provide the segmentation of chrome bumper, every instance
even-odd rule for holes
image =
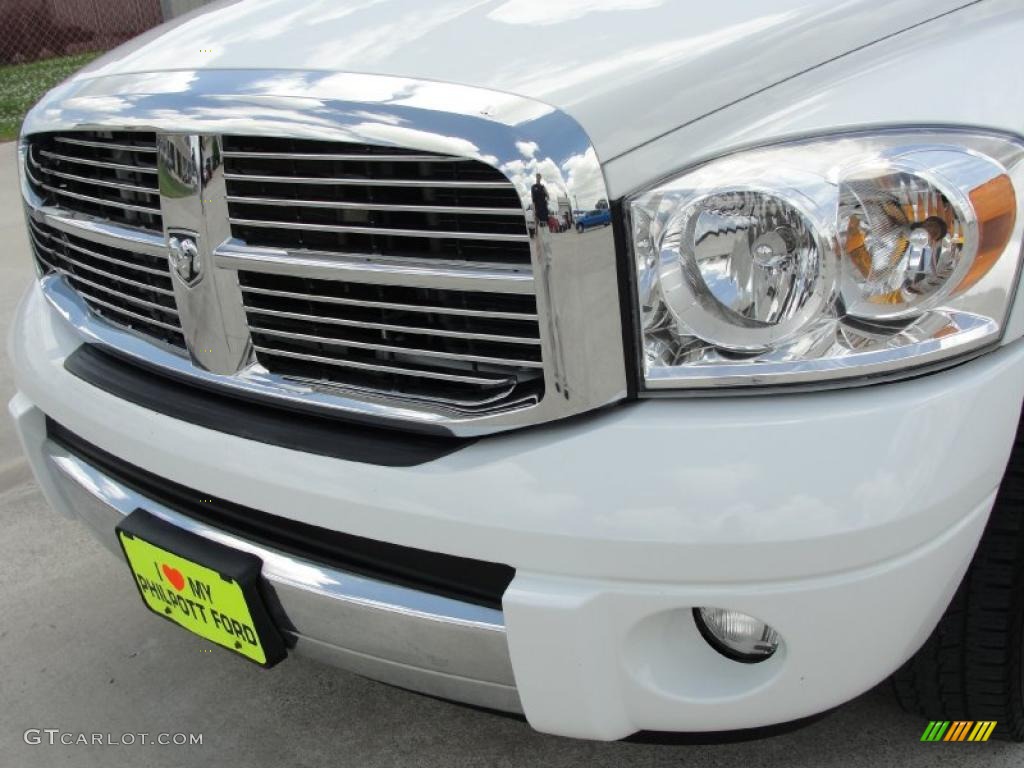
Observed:
[[[33,463],[39,482],[60,510],[86,523],[100,541],[119,557],[123,557],[113,532],[118,520],[140,507],[188,531],[257,555],[263,560],[263,575],[270,583],[293,630],[285,632],[295,643],[291,651],[392,685],[492,709],[513,712],[522,712],[513,677],[502,612],[346,573],[259,546],[189,518],[131,490],[50,441],[43,441]]]

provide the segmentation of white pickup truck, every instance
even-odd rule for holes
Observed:
[[[397,686],[523,716],[541,732],[608,741],[647,731],[704,733],[769,728],[824,713],[892,676],[899,702],[925,719],[995,723],[994,736],[1024,740],[1024,447],[1018,432],[1024,389],[1024,298],[1018,296],[1024,215],[1024,10],[1018,0],[790,0],[696,3],[668,0],[246,0],[218,3],[128,43],[53,90],[28,114],[19,143],[22,193],[38,278],[25,293],[9,341],[19,391],[9,406],[39,484],[56,510],[82,520],[120,557],[146,608],[264,667],[302,652]],[[585,211],[610,213],[611,226],[577,226]]]

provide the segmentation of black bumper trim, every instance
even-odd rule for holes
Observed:
[[[472,439],[408,432],[356,423],[233,396],[209,389],[193,386],[157,372],[126,361],[92,344],[84,344],[67,358],[64,366],[67,371],[97,388],[140,406],[195,425],[271,445],[355,462],[392,467],[416,466],[444,457],[472,443]]]
[[[47,438],[108,476],[154,501],[191,518],[270,548],[345,571],[470,603],[500,610],[502,597],[516,572],[510,566],[412,548],[357,536],[294,521],[221,499],[176,483],[133,465],[91,444],[52,419],[47,417]],[[338,519],[344,520],[344,509],[338,509]]]

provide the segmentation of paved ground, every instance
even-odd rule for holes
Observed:
[[[524,722],[481,713],[394,689],[296,658],[267,673],[223,653],[201,653],[206,644],[144,612],[124,567],[90,539],[83,528],[50,512],[25,471],[9,423],[0,417],[0,673],[0,766],[264,766],[536,766],[809,766],[950,766],[994,768],[1024,764],[1024,747],[1000,743],[951,745],[918,743],[924,722],[901,712],[884,685],[848,705],[821,722],[796,733],[755,742],[714,746],[668,746],[586,743],[534,734]],[[0,329],[5,337],[20,289],[32,276],[15,182],[13,144],[0,144]],[[93,733],[203,733],[203,746],[28,746],[22,736],[29,728]],[[0,355],[0,398],[5,403],[14,390],[7,359]]]

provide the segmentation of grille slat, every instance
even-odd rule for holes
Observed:
[[[324,324],[411,334],[426,334],[445,337],[471,340],[537,346],[541,343],[539,339],[513,336],[419,328],[414,326],[367,322],[324,316],[317,316],[292,312],[249,307],[247,310],[250,314],[265,315]]]
[[[53,140],[57,143],[78,146],[97,148],[107,150],[126,151],[153,154],[157,153],[155,147],[151,146],[112,142],[114,141],[93,141],[65,136],[56,136]]]
[[[166,268],[158,269],[123,260],[74,244],[69,240],[61,241],[64,247],[82,254],[88,257],[109,263],[121,268],[165,278],[170,278]],[[54,236],[43,231],[38,224],[30,220],[31,235],[35,238],[44,238],[49,241]]]
[[[499,171],[475,159],[336,142],[240,137],[224,137],[229,215],[234,236],[248,245],[331,253],[352,253],[399,258],[525,265],[531,264],[530,239],[522,204],[515,186]]]
[[[482,409],[525,401],[534,402],[543,393],[543,366],[535,296],[522,294],[501,294],[366,284],[245,272],[240,272],[243,297],[258,358],[267,369],[288,376],[404,397],[423,398],[466,409]]]
[[[246,286],[242,286],[243,293],[249,293],[323,303],[338,304],[357,307],[368,307],[406,312],[459,315],[488,319],[503,319],[535,321],[539,318],[535,313],[504,312],[429,305],[422,305],[354,299],[337,296],[321,295]]]
[[[473,162],[468,158],[457,158],[445,155],[429,154],[422,154],[340,153],[318,153],[225,151],[222,155],[226,158],[272,160],[339,162]]]
[[[36,247],[51,255],[55,259],[60,259],[73,265],[75,269],[79,269],[102,276],[108,279],[146,291],[152,291],[164,295],[174,297],[173,290],[145,284],[95,267],[74,259],[66,254],[58,255],[51,249],[35,241]],[[59,267],[54,267],[63,273],[66,269]]]
[[[159,193],[159,189],[143,187],[125,182],[112,181],[93,177],[86,177],[60,172],[53,170],[47,170],[47,175],[65,180],[96,185],[158,197]]]
[[[143,206],[123,201],[115,201],[105,198],[92,196],[57,188],[41,182],[38,186],[44,190],[62,197],[112,208],[118,208],[127,211],[132,211],[156,216],[160,215],[159,207]]]
[[[138,165],[131,165],[72,156],[44,150],[40,150],[39,154],[49,159],[69,163],[113,170],[156,175],[157,171],[155,167],[151,168]]]
[[[80,285],[86,285],[91,289],[134,305],[151,309],[176,317],[178,313],[175,308],[165,306],[157,302],[146,300],[117,290],[83,277],[75,272],[44,261],[53,270],[68,277],[79,292],[88,298],[92,298],[91,294],[83,291]]]
[[[350,177],[315,177],[226,173],[225,178],[230,181],[280,183],[308,185],[354,186],[411,188],[466,189],[501,190],[508,188],[508,182],[458,181],[414,179],[390,179]]]
[[[506,386],[510,389],[515,386],[515,379],[507,377],[485,377],[477,375],[455,374],[423,369],[403,368],[391,365],[366,363],[353,360],[334,358],[256,345],[256,351],[302,360],[317,362],[344,368],[354,368],[376,372],[391,373],[416,378],[425,378],[442,381],[485,386]]]
[[[325,200],[301,200],[232,196],[227,197],[228,203],[239,203],[258,206],[303,207],[363,211],[387,211],[417,213],[459,214],[487,216],[513,216],[520,217],[524,214],[520,208],[499,208],[401,204],[363,203],[355,203]]]
[[[130,322],[126,324],[130,327],[134,327],[132,321],[136,321],[147,327],[153,326],[161,328],[181,336],[181,331],[180,327],[171,323],[167,323],[126,309],[122,307],[94,297],[83,294],[91,305],[97,305],[113,312],[117,315],[130,318]],[[184,347],[184,341],[177,345]],[[100,315],[106,315],[102,311]]]
[[[269,220],[257,220],[230,218],[231,223],[244,226],[274,228],[294,229],[314,231],[395,236],[400,237],[478,240],[497,242],[529,242],[529,235],[490,233],[464,232],[453,232],[426,230],[395,229],[380,227],[366,227]]]
[[[510,365],[526,368],[542,368],[540,361],[520,360],[460,353],[447,352],[411,346],[396,346],[358,341],[353,339],[273,329],[250,324],[250,330],[255,336],[266,335],[287,339],[312,342],[322,345],[338,347],[348,347],[392,354],[400,354],[412,357],[423,357],[436,358],[447,361],[454,361],[500,365]],[[419,333],[430,333],[424,330]]]
[[[44,134],[33,136],[29,144],[26,168],[30,185],[41,198],[50,200],[64,209],[116,223],[162,233],[162,215],[159,198],[155,133],[83,131],[73,134]]]
[[[106,246],[69,235],[30,218],[30,241],[36,258],[45,273],[61,275],[92,310],[109,321],[176,347],[184,348],[185,344],[166,258]]]

